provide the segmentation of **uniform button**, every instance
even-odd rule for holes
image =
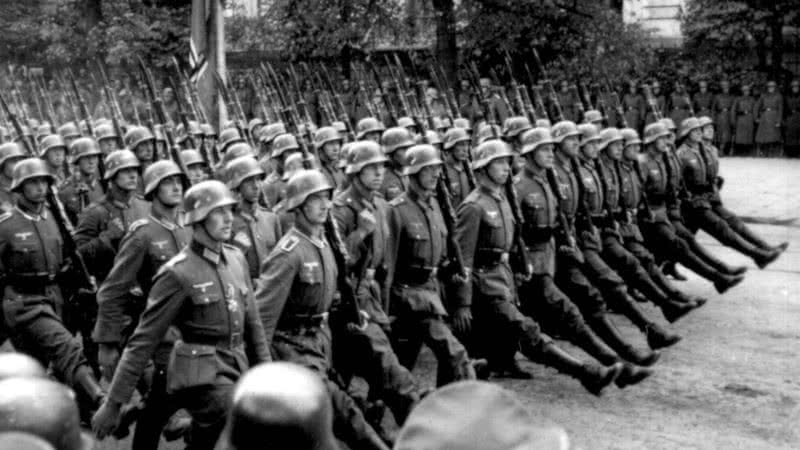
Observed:
[[[192,350],[192,355],[196,355],[197,353],[197,351],[196,350]]]

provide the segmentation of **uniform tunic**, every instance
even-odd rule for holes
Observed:
[[[230,243],[238,247],[244,254],[248,263],[250,278],[255,281],[259,277],[261,265],[272,250],[282,235],[282,227],[278,215],[258,205],[253,205],[252,211],[245,211],[240,205],[236,210],[234,216],[232,235]]]
[[[731,114],[734,102],[734,96],[728,93],[719,93],[714,96],[712,107],[713,119],[716,127],[715,136],[716,140],[721,144],[727,144],[731,142],[733,137],[732,131],[735,119]]]
[[[79,216],[90,204],[101,202],[105,194],[99,179],[86,180],[78,174],[73,174],[63,183],[59,189],[59,196],[64,206],[65,211],[73,222],[76,223]]]
[[[754,140],[755,103],[755,98],[749,96],[740,96],[736,98],[731,111],[731,118],[734,128],[734,135],[733,140],[734,144],[743,145],[752,145]]]
[[[785,119],[784,142],[787,147],[800,147],[800,94],[794,94],[790,93],[785,96],[785,105],[784,109]],[[793,156],[798,156],[798,154],[794,154]]]
[[[691,103],[688,94],[684,93],[676,93],[678,92],[670,94],[669,105],[670,109],[669,116],[677,126],[680,126],[683,120],[691,116]]]
[[[452,205],[457,208],[470,191],[469,178],[463,164],[449,157],[443,167],[447,174],[446,180],[449,180],[449,189],[451,196]]]
[[[385,172],[384,180],[380,192],[387,201],[390,201],[399,196],[406,190],[408,183],[407,177],[393,167]]]
[[[714,99],[714,95],[707,91],[705,92],[697,92],[693,97],[692,103],[694,108],[695,116],[700,117],[705,116],[712,117],[712,104]]]
[[[755,142],[759,144],[771,144],[781,142],[781,123],[783,119],[783,99],[781,94],[777,93],[766,93],[761,96],[756,103],[755,108],[756,119],[758,123],[758,127],[756,133]]]
[[[621,103],[628,126],[636,130],[638,130],[642,128],[646,110],[646,103],[644,99],[641,95],[637,94],[626,93],[623,96]]]

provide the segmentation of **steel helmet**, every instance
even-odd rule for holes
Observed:
[[[688,135],[692,130],[702,128],[701,122],[698,118],[694,117],[690,117],[685,119],[681,122],[681,126],[680,131],[678,137],[682,139]]]
[[[478,131],[477,137],[477,141],[479,144],[491,139],[499,139],[502,134],[502,131],[500,127],[496,125],[482,124]]]
[[[328,180],[326,176],[317,170],[309,170],[303,169],[296,172],[288,181],[285,202],[286,210],[290,211],[302,205],[310,195],[326,191],[332,191],[333,187]]]
[[[597,110],[592,109],[584,112],[583,118],[583,122],[586,123],[602,122],[603,118],[602,113]]]
[[[204,220],[213,209],[220,207],[234,205],[238,203],[231,191],[222,182],[215,180],[207,180],[196,184],[187,190],[184,199],[183,205],[187,224],[193,224]]]
[[[60,126],[57,130],[57,134],[64,138],[75,138],[80,136],[81,134],[79,130],[73,122],[67,122]]]
[[[379,164],[386,163],[388,159],[381,149],[380,145],[372,141],[357,141],[350,145],[347,160],[348,162],[344,172],[348,175],[359,173],[365,166],[372,164]]]
[[[255,153],[251,146],[245,142],[238,142],[231,145],[225,153],[222,158],[221,165],[224,166],[229,162],[240,157],[245,156],[251,156],[255,157]]]
[[[0,144],[0,169],[2,169],[3,165],[10,159],[14,158],[19,159],[23,159],[27,157],[27,156],[20,146],[20,145],[14,142],[9,142]]]
[[[149,141],[155,141],[155,138],[149,128],[141,126],[132,126],[127,131],[124,136],[123,140],[126,147],[131,150],[135,149],[141,143]]]
[[[254,118],[249,121],[247,126],[251,136],[254,136],[260,128],[264,126],[264,121],[258,117]]]
[[[470,137],[467,130],[463,128],[457,127],[453,127],[448,130],[445,134],[444,139],[444,149],[449,149],[455,146],[459,142],[470,141]]]
[[[537,119],[535,123],[535,127],[541,127],[550,129],[552,126],[550,120],[543,118],[539,118],[541,119]]]
[[[287,132],[285,126],[283,122],[276,122],[265,125],[261,128],[260,133],[260,141],[263,143],[269,144],[273,142],[276,137]]]
[[[47,178],[51,184],[55,182],[55,178],[50,172],[44,160],[37,158],[27,158],[18,162],[14,168],[12,177],[11,190],[15,192],[19,190],[25,181],[34,178],[42,177]]]
[[[581,134],[577,127],[575,123],[571,121],[561,121],[552,126],[551,133],[554,140],[557,144],[561,143],[565,138],[573,136],[580,136]]]
[[[303,164],[303,158],[302,154],[298,153],[290,153],[286,158],[284,162],[284,173],[281,179],[285,181],[289,180],[297,171],[304,169]]]
[[[632,128],[623,128],[620,132],[624,141],[624,147],[637,144],[641,144],[642,142],[637,131]]]
[[[207,138],[212,137],[210,138],[214,138],[217,136],[216,132],[211,124],[205,123],[204,123],[200,125],[200,129],[203,135]]]
[[[155,141],[157,142],[161,142],[166,143],[166,135],[164,130],[164,126],[161,124],[157,124],[155,125],[154,126],[154,133]]]
[[[658,138],[670,136],[672,134],[670,130],[665,126],[665,124],[659,121],[650,124],[645,127],[644,132],[644,136],[643,143],[646,145],[655,142]]]
[[[599,150],[603,150],[609,145],[614,142],[620,141],[624,141],[624,138],[621,133],[617,128],[609,127],[602,130],[599,135],[600,139],[600,143],[598,147]]]
[[[356,142],[348,142],[343,144],[340,150],[339,158],[337,164],[337,168],[344,170],[349,164],[352,146]],[[380,149],[380,146],[377,147]]]
[[[453,127],[463,128],[469,132],[472,132],[472,128],[469,119],[464,118],[462,117],[458,117],[460,118],[455,118],[453,122]]]
[[[661,122],[669,131],[673,132],[677,131],[677,127],[672,119],[668,117],[663,118],[658,121]]]
[[[0,433],[12,431],[26,432],[42,438],[58,450],[90,450],[94,445],[93,439],[81,432],[79,413],[74,394],[70,389],[58,382],[42,378],[30,378],[16,377],[0,381]]]
[[[319,128],[314,134],[314,144],[315,148],[320,149],[325,143],[333,141],[342,141],[342,138],[338,131],[332,126],[328,126]]]
[[[55,133],[52,126],[47,122],[41,124],[37,127],[36,134],[36,142],[40,142],[44,137]]]
[[[577,128],[580,133],[580,146],[582,147],[589,143],[594,142],[600,142],[599,129],[593,124],[585,123],[583,124],[577,125]]]
[[[397,126],[400,127],[406,128],[411,127],[416,127],[416,124],[412,118],[407,116],[404,116],[397,119]]]
[[[63,148],[66,152],[67,148],[66,143],[64,139],[61,135],[56,134],[52,134],[47,136],[43,138],[40,144],[40,155],[43,156],[47,154],[51,150],[59,148]]]
[[[515,117],[510,117],[505,120],[503,128],[503,135],[507,138],[513,138],[517,136],[521,133],[526,131],[532,128],[531,124],[527,117],[521,116],[513,116]]]
[[[95,136],[98,142],[105,139],[113,138],[117,140],[118,136],[112,124],[106,123],[98,125],[94,128]]]
[[[714,123],[712,119],[708,116],[702,116],[698,118],[701,127],[704,127],[708,125],[713,125]]]
[[[0,380],[15,377],[47,378],[47,371],[37,360],[23,353],[13,352],[5,352],[0,355]]]
[[[206,165],[206,163],[199,151],[192,149],[183,149],[180,154],[181,159],[184,165],[187,167],[198,164]]]
[[[181,170],[179,166],[171,160],[166,159],[154,162],[146,169],[143,175],[144,192],[143,193],[146,200],[151,201],[154,193],[161,181],[167,178],[175,175],[179,175],[185,189],[189,185],[188,180]]]
[[[425,141],[430,145],[439,145],[443,144],[443,142],[439,133],[439,132],[432,130],[425,130]]]
[[[374,132],[383,133],[386,129],[383,123],[377,119],[373,117],[365,117],[358,122],[356,126],[356,138],[359,140],[363,139],[365,135]]]
[[[273,141],[271,158],[280,158],[285,153],[290,150],[299,150],[300,147],[294,135],[287,133],[278,135]]]
[[[219,145],[220,151],[224,153],[231,144],[239,142],[244,142],[244,140],[239,133],[238,128],[226,128],[221,131],[219,138]]]
[[[398,149],[411,147],[414,143],[411,133],[405,128],[401,127],[393,127],[386,130],[382,133],[380,141],[385,153],[390,154],[398,150]]]
[[[2,142],[6,142],[9,140],[10,136],[8,129],[6,127],[0,126],[0,139],[2,139]]]
[[[477,146],[473,151],[473,160],[472,167],[477,170],[486,166],[493,161],[500,158],[512,157],[513,153],[509,145],[500,139],[490,139]]]
[[[340,134],[345,134],[348,130],[348,126],[342,121],[333,121],[331,124],[332,127],[337,130]]]
[[[93,137],[81,137],[76,139],[70,144],[69,151],[72,156],[75,163],[77,163],[80,158],[92,156],[98,156],[102,154],[97,142]]]
[[[439,130],[445,131],[445,130],[450,128],[453,125],[448,117],[433,117],[433,121],[434,129],[438,131]]]
[[[406,155],[407,164],[404,166],[403,175],[410,175],[418,173],[422,168],[430,166],[444,164],[440,157],[438,149],[428,144],[420,144],[409,148]]]
[[[525,132],[520,136],[521,144],[521,149],[520,154],[523,155],[534,151],[541,146],[547,144],[555,144],[549,129],[542,127],[536,127]]]
[[[111,179],[121,170],[128,168],[140,168],[140,163],[135,155],[132,151],[125,149],[121,150],[117,150],[113,151],[107,155],[104,161],[105,172],[104,177],[105,181]]]
[[[232,190],[238,189],[242,182],[246,179],[253,177],[263,177],[264,173],[257,160],[251,156],[243,156],[232,160],[226,164],[224,172],[227,178],[227,186]]]

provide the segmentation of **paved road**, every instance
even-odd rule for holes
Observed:
[[[792,221],[800,216],[800,161],[741,158],[725,158],[722,163],[722,173],[726,180],[722,198],[732,210],[767,223],[783,223],[791,226],[753,225],[771,242],[790,241],[791,246],[781,259],[762,272],[744,257],[720,246],[707,235],[699,238],[715,252],[734,263],[744,263],[750,267],[746,280],[724,296],[717,295],[710,284],[694,276],[680,285],[691,292],[711,298],[709,303],[674,326],[685,338],[680,344],[665,351],[653,377],[641,385],[624,390],[610,389],[600,399],[587,394],[576,381],[538,365],[527,364],[536,377],[532,382],[498,381],[503,385],[515,391],[542,423],[558,423],[567,429],[576,448],[588,449],[796,449],[800,446],[800,338],[800,227]],[[425,353],[416,371],[426,383],[434,384],[431,355]],[[645,344],[640,334],[625,319],[614,317],[625,334],[640,344]],[[128,449],[128,444],[107,442],[97,448]],[[647,307],[651,315],[660,317],[657,310]]]

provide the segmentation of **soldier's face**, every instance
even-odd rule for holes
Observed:
[[[710,124],[705,126],[702,129],[702,138],[709,141],[714,139],[714,125]]]
[[[564,138],[561,142],[560,147],[562,151],[570,157],[577,157],[578,155],[579,141],[577,136],[570,136]]]
[[[132,191],[137,189],[138,177],[139,176],[137,168],[127,168],[121,170],[117,172],[114,179],[115,183],[121,190],[126,191]]]
[[[496,184],[501,185],[505,184],[511,172],[511,157],[505,157],[503,158],[499,158],[492,161],[486,166],[486,172],[490,180]]]
[[[99,160],[99,156],[88,156],[78,159],[78,166],[81,173],[87,175],[92,175],[96,174],[98,170]]]
[[[553,144],[543,144],[538,147],[532,154],[533,162],[538,166],[547,169],[553,168],[554,164],[554,148]]]
[[[469,147],[469,142],[465,141],[461,141],[456,143],[452,151],[454,159],[460,162],[466,161],[468,157]]]
[[[341,148],[341,141],[332,141],[324,144],[323,149],[324,153],[326,157],[329,161],[334,162],[338,161]]]
[[[35,177],[25,181],[22,186],[22,194],[27,201],[35,204],[39,204],[44,202],[49,183],[48,179],[44,177]]]
[[[364,138],[366,140],[372,141],[376,143],[380,144],[380,140],[381,134],[380,132],[370,132],[365,135]]]
[[[621,160],[623,143],[622,141],[617,141],[609,144],[606,148],[607,155],[613,160],[617,161]]]
[[[244,179],[240,185],[239,190],[242,197],[245,201],[250,203],[254,203],[258,200],[259,190],[259,176],[254,176]]]
[[[386,166],[382,163],[376,163],[374,164],[370,164],[364,167],[359,174],[359,179],[365,188],[372,191],[376,191],[380,189],[383,183],[386,171]]]
[[[655,147],[658,151],[662,153],[666,153],[669,149],[670,144],[669,139],[671,138],[667,137],[659,137],[655,142]]]
[[[187,167],[187,174],[191,184],[195,184],[199,182],[203,181],[207,178],[202,164],[194,164]]]
[[[598,154],[598,149],[596,141],[591,141],[581,146],[581,154],[588,159],[595,159]]]
[[[703,136],[703,132],[700,128],[696,128],[692,130],[691,130],[688,137],[692,142],[696,142],[696,143],[701,141]]]
[[[65,161],[66,155],[66,151],[62,148],[57,148],[47,151],[46,158],[49,164],[54,167],[61,167]]]
[[[138,144],[135,150],[135,153],[139,161],[153,161],[154,149],[155,147],[153,141],[148,141]]]
[[[625,146],[623,151],[623,155],[626,160],[633,161],[637,161],[640,150],[640,144],[634,144]]]
[[[206,231],[211,238],[217,241],[227,241],[230,239],[231,235],[233,219],[232,207],[229,205],[216,208],[209,213],[204,222],[204,226]]]
[[[106,138],[108,139],[103,139],[99,141],[100,151],[105,155],[109,154],[109,153],[117,148],[116,144],[115,139],[111,138]]]
[[[421,188],[427,191],[431,191],[435,190],[440,176],[442,171],[442,165],[434,165],[432,166],[423,167],[416,175],[419,184]]]
[[[178,205],[182,202],[183,194],[183,187],[181,175],[174,175],[169,177],[168,177],[161,181],[158,186],[157,197],[162,204],[170,207],[174,207]]]
[[[306,200],[301,207],[303,214],[310,224],[315,225],[321,225],[325,223],[332,205],[331,198],[331,194],[328,190],[310,195]]]

